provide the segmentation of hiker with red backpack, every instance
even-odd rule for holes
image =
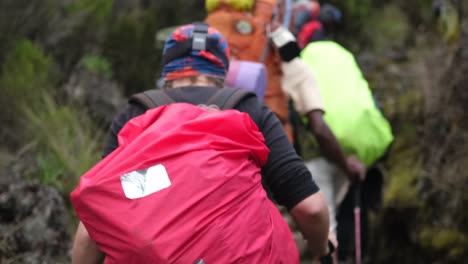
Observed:
[[[370,198],[372,193],[379,193],[381,180],[370,188],[368,183],[377,179],[375,165],[386,153],[393,139],[390,125],[376,105],[368,84],[358,66],[353,55],[342,46],[328,38],[337,26],[341,18],[341,12],[334,6],[327,4],[320,7],[319,15],[309,15],[308,19],[298,20],[303,25],[295,25],[297,39],[287,28],[277,27],[270,35],[283,59],[283,89],[290,97],[294,103],[294,107],[300,115],[306,117],[308,126],[315,138],[308,137],[303,138],[302,145],[310,148],[302,155],[319,186],[323,191],[329,206],[331,234],[338,234],[338,253],[341,261],[351,255],[349,233],[355,229],[355,249],[357,264],[362,259],[361,248],[365,248],[365,244],[361,245],[361,237],[366,238],[361,220],[366,221],[365,209],[361,211],[361,199],[367,207]],[[326,137],[317,131],[325,128],[328,133]],[[338,219],[346,218],[343,225],[339,226]],[[303,1],[300,4],[310,4],[313,2]],[[353,216],[353,205],[357,209]],[[307,13],[309,9],[301,8]],[[321,152],[312,151],[317,149]]]
[[[163,53],[163,74],[166,89],[152,90],[133,96],[128,105],[113,121],[104,151],[105,158],[83,176],[78,187],[71,194],[72,202],[80,221],[73,246],[72,263],[98,263],[104,260],[109,263],[299,263],[299,255],[291,231],[274,204],[268,197],[266,190],[270,191],[274,200],[288,209],[303,235],[314,258],[327,262],[334,247],[328,241],[328,210],[322,194],[314,182],[310,173],[289,142],[278,118],[250,92],[232,88],[224,88],[224,78],[229,67],[229,52],[226,40],[217,30],[202,23],[196,23],[177,28],[166,42]]]

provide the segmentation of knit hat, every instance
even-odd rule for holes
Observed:
[[[180,78],[196,76],[202,74],[223,78],[225,77],[229,67],[229,50],[227,41],[218,30],[203,23],[195,23],[193,24],[185,25],[178,28],[169,36],[165,43],[163,51],[163,65],[162,76],[166,81]]]

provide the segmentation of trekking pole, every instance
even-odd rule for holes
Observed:
[[[359,183],[358,182],[355,186],[354,193],[354,220],[355,228],[354,226],[355,232],[355,250],[356,264],[361,264],[361,216],[360,218],[361,210],[361,197],[360,190],[361,188]]]
[[[279,18],[281,10],[280,10],[282,5],[284,6],[284,10],[282,24],[285,28],[289,29],[291,21],[292,15],[292,1],[290,0],[280,0],[275,8],[272,19],[272,23],[280,21],[279,20]],[[269,51],[269,47],[271,42],[272,41],[268,38],[264,48],[260,57],[259,62],[264,63],[266,59],[266,57]]]

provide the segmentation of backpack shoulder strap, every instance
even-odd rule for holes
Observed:
[[[147,109],[157,108],[157,107],[170,104],[176,102],[163,90],[158,90],[152,89],[154,90],[149,90],[141,93],[135,94],[130,97],[129,102],[135,102],[143,106]]]
[[[207,103],[208,105],[213,104],[217,105],[221,110],[232,109],[245,98],[250,96],[254,96],[254,94],[253,93],[243,89],[227,88],[224,88],[220,89],[211,97]]]

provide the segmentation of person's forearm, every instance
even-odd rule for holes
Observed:
[[[311,254],[316,258],[326,255],[328,251],[329,217],[328,208],[321,192],[319,192],[310,196],[302,201],[291,210],[290,213],[304,237],[308,242],[308,246]]]
[[[312,112],[308,114],[310,130],[311,130],[316,138],[318,144],[322,154],[324,155],[324,157],[338,166],[346,173],[348,173],[348,169],[347,165],[346,156],[333,133],[325,122],[322,117],[322,113],[316,113]]]
[[[83,224],[80,222],[77,229],[73,246],[72,255],[72,264],[102,264],[104,260],[104,255],[99,249],[94,241],[92,240]]]

